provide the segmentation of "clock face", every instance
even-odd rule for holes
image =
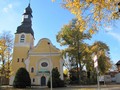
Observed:
[[[28,15],[24,15],[24,18],[28,18]]]
[[[48,63],[46,62],[42,62],[41,65],[43,67],[47,67],[48,65]]]

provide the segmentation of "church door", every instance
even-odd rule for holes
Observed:
[[[45,76],[42,76],[41,79],[41,86],[46,86],[46,80]]]

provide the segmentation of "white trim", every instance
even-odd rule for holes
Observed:
[[[32,78],[31,79],[31,84],[35,85],[36,81],[36,78],[34,77]],[[34,78],[34,83],[33,81]]]
[[[51,71],[51,67],[53,67],[52,64],[52,62],[50,58],[42,58],[37,61],[39,62],[36,62],[36,75],[38,76],[42,74],[38,73],[39,70],[44,70]],[[48,66],[46,67],[41,67],[41,63],[43,62],[47,62],[48,64]],[[40,68],[39,69],[39,67],[40,67]]]
[[[29,62],[30,64],[29,56],[25,61],[25,63],[27,71],[29,71]]]
[[[47,40],[50,44],[50,46],[51,46],[57,50],[60,50],[55,46],[53,45],[51,41],[47,38],[43,38],[41,39],[40,39],[35,47],[36,48],[43,40]]]
[[[30,52],[29,55],[32,56],[60,56],[62,54],[59,53],[55,53],[57,52],[53,53],[55,52],[51,53],[46,52],[42,53],[34,52]]]
[[[15,76],[11,76],[10,78],[9,85],[13,85],[13,83]]]
[[[30,43],[16,43],[15,42],[14,47],[30,47]]]
[[[25,33],[21,33],[20,35],[19,33],[19,43],[26,43],[26,34]],[[20,42],[21,40],[21,36],[24,35],[25,36],[24,41],[25,42]]]

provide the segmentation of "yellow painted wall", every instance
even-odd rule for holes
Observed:
[[[25,67],[25,63],[21,61],[23,60],[21,59],[24,59],[24,62],[28,56],[28,52],[30,48],[30,45],[26,46],[26,44],[22,43],[20,43],[20,36],[23,34],[15,34],[14,48],[13,51],[13,57],[11,66],[14,76],[16,72],[20,67]],[[33,39],[31,38],[33,38],[31,34],[25,34],[25,40],[26,42],[24,43],[32,43]],[[19,61],[18,63],[18,59],[19,57]],[[16,46],[17,45],[19,46]]]
[[[42,76],[38,76],[41,74],[37,72],[43,70],[40,68],[40,66],[41,68],[40,63],[45,60],[48,61],[49,65],[51,64],[51,60],[52,62],[52,66],[53,68],[57,67],[60,73],[60,62],[61,58],[60,54],[60,50],[58,49],[54,46],[53,45],[50,41],[50,40],[45,38],[41,39],[38,43],[34,48],[30,49],[30,45],[23,44],[22,43],[19,47],[20,35],[16,34],[15,39],[15,44],[13,54],[12,68],[13,74],[11,75],[15,76],[16,72],[20,67],[24,67],[27,68],[25,64],[25,62],[22,62],[22,58],[24,58],[25,61],[27,58],[28,62],[29,60],[28,71],[32,80],[34,78],[39,78]],[[32,35],[26,34],[26,43],[33,43],[34,40],[33,37],[30,36]],[[34,72],[32,74],[31,71],[32,66],[34,68]],[[40,82],[36,82],[35,81],[36,85],[40,85]],[[48,66],[47,71],[49,71],[52,69],[49,67]],[[19,57],[19,62],[17,62],[17,60]],[[47,79],[49,79],[49,75],[48,74]],[[50,45],[47,43],[50,42]],[[18,46],[15,45],[17,44]]]
[[[48,42],[50,42],[48,39],[44,38],[40,40],[37,45],[32,51],[33,52],[43,52],[41,53],[46,52],[50,52],[50,50],[51,48],[51,52],[59,52],[59,49],[56,49],[52,44],[51,42],[49,46]],[[49,47],[50,47],[50,48],[49,48]]]
[[[20,39],[20,36],[23,34],[25,35],[25,39],[26,43],[29,43],[34,42],[34,39],[32,35],[30,34],[26,34],[22,33],[22,34],[15,34],[15,39],[14,43],[19,43]]]

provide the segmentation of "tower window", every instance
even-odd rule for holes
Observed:
[[[25,35],[21,35],[20,41],[22,44],[25,40]]]
[[[24,62],[24,58],[22,58],[22,62]]]
[[[32,74],[34,72],[34,68],[32,66],[31,71]]]
[[[17,62],[19,62],[19,58],[18,57]]]

